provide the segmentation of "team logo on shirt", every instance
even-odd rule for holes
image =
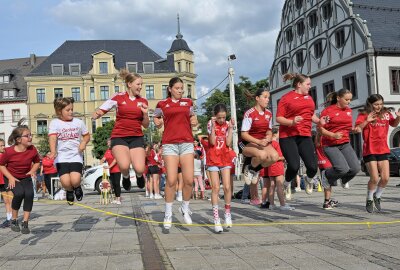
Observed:
[[[180,106],[187,106],[188,104],[188,102],[180,102]]]
[[[270,115],[266,115],[265,118],[265,119],[270,120]]]
[[[304,99],[309,99],[310,96],[306,95],[308,96],[304,96]]]
[[[138,102],[137,105],[137,107],[142,107],[143,103],[142,102]]]
[[[126,102],[124,101],[120,104],[125,105],[126,105]]]
[[[257,121],[260,119],[256,118],[253,120]]]
[[[347,115],[350,116],[351,116],[351,112],[347,112]]]
[[[339,113],[334,114],[337,116],[339,116]]]

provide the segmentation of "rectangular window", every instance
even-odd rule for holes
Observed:
[[[103,126],[111,120],[110,117],[102,117],[102,126]]]
[[[92,133],[95,133],[96,131],[96,127],[97,129],[96,124],[96,120],[92,120]]]
[[[391,90],[391,94],[400,94],[400,68],[391,68],[390,70],[390,74]]]
[[[315,58],[319,59],[320,58],[321,58],[323,53],[322,46],[322,41],[319,41],[315,43],[314,46],[314,54]]]
[[[303,35],[304,33],[305,28],[304,23],[304,21],[303,20],[299,21],[296,25],[297,30],[297,34],[299,37]]]
[[[36,89],[37,101],[37,103],[45,103],[45,89]]]
[[[13,109],[12,112],[12,122],[17,122],[19,121],[21,117],[20,114],[20,110],[18,109]]]
[[[281,63],[281,70],[282,74],[286,74],[288,72],[288,68],[286,59],[284,60],[282,60]]]
[[[63,89],[61,88],[54,88],[54,97],[55,99],[60,98],[64,97],[63,96]]]
[[[109,87],[107,86],[100,86],[101,101],[102,100],[107,100],[109,97]]]
[[[309,28],[313,29],[313,28],[317,27],[318,23],[318,19],[316,11],[311,12],[308,18]]]
[[[2,110],[0,110],[0,123],[4,123],[4,111]]]
[[[332,16],[332,8],[331,1],[327,1],[327,3],[322,6],[322,14],[324,19],[327,20]]]
[[[114,89],[115,93],[119,93],[119,86],[115,86]]]
[[[290,43],[291,41],[292,43],[293,37],[292,28],[290,28],[285,31],[286,41]]]
[[[45,134],[47,130],[47,120],[38,120],[37,123],[37,134],[40,135]]]
[[[162,98],[165,99],[167,98],[168,92],[168,85],[162,85]]]
[[[130,62],[126,63],[126,66],[127,70],[131,73],[137,73],[137,63],[133,63]]]
[[[70,71],[70,75],[75,76],[80,75],[81,71],[81,67],[80,64],[70,64],[69,67]]]
[[[146,85],[145,90],[146,88],[146,98],[149,99],[154,99],[154,86],[152,85]]]
[[[154,63],[143,63],[143,69],[144,73],[151,74],[149,73],[154,73]]]
[[[95,100],[95,88],[94,87],[90,87],[90,100],[93,100],[91,101]]]
[[[296,64],[298,67],[302,67],[304,63],[304,60],[303,51],[300,51],[296,53]]]
[[[99,73],[102,74],[108,74],[108,63],[106,62],[99,62]]]
[[[53,64],[51,65],[52,69],[52,74],[55,75],[63,75],[63,65],[61,64]]]
[[[323,84],[323,92],[325,98],[329,93],[336,91],[335,90],[334,81],[332,80],[330,81],[329,81]]]
[[[317,91],[315,86],[313,87],[311,87],[309,91],[309,94],[312,98],[314,102],[315,106],[316,109],[318,107],[317,98]]]
[[[72,97],[73,97],[75,102],[78,101],[82,100],[81,99],[80,94],[80,89],[79,87],[75,87],[73,88],[72,89]]]
[[[0,84],[5,83],[9,83],[10,77],[9,75],[3,75],[5,76],[0,76]]]
[[[10,99],[15,98],[15,90],[13,89],[9,90],[3,90],[3,98],[6,99]]]
[[[345,76],[343,76],[343,88],[351,91],[352,95],[353,95],[353,99],[357,99],[358,95],[357,90],[356,75],[355,71],[354,73],[349,74]]]
[[[0,133],[0,138],[4,140],[5,142],[5,133]]]
[[[190,84],[189,83],[187,87],[188,91],[187,97],[189,98],[192,98],[192,85]]]
[[[178,71],[180,74],[181,70],[181,62],[179,62],[177,63],[178,67]]]
[[[335,32],[335,40],[336,48],[340,48],[344,46],[345,42],[345,32],[344,28],[340,29]]]

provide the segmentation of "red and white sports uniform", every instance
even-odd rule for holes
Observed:
[[[215,122],[215,128],[214,126],[215,134],[215,144],[213,145],[209,144],[209,147],[207,157],[207,166],[220,166],[218,167],[231,166],[232,162],[230,158],[228,145],[227,147],[226,143],[226,139],[228,135],[229,124],[226,120],[223,124],[218,124],[220,123]],[[211,119],[207,126],[209,136],[211,133]]]
[[[272,177],[277,176],[284,175],[284,163],[281,159],[265,169],[267,169],[267,174]],[[283,157],[283,155],[280,146],[278,142],[272,139],[271,144],[273,147],[277,152],[279,156],[279,157]]]
[[[326,123],[323,127],[328,131],[335,133],[342,132],[343,135],[341,139],[337,139],[330,137],[326,136],[322,136],[322,145],[327,146],[332,146],[347,143],[350,141],[349,134],[352,128],[352,110],[348,107],[344,108],[340,108],[335,104],[333,104],[324,109],[321,113],[321,118],[326,117]]]
[[[237,157],[237,156],[234,150],[232,149],[230,149],[229,152],[229,158],[231,161],[231,175],[234,175],[235,173],[235,164]]]
[[[191,99],[187,98],[182,98],[178,100],[173,100],[172,98],[168,98],[161,101],[159,101],[154,112],[154,117],[163,117],[164,123],[164,130],[162,138],[162,143],[165,144],[188,143],[194,141],[190,121],[190,117],[194,115],[193,107],[193,103]]]
[[[272,114],[267,108],[263,111],[259,112],[253,107],[245,112],[243,121],[241,131],[248,132],[248,134],[257,139],[263,139],[266,137],[266,133],[267,131],[272,129]]]
[[[202,146],[200,145],[196,146],[194,146],[194,151],[200,151],[201,152],[200,159],[203,159],[204,152]]]
[[[298,136],[304,136],[311,137],[312,117],[314,113],[315,107],[314,101],[310,95],[305,95],[297,93],[293,90],[282,96],[280,100],[278,105],[276,117],[284,117],[288,119],[293,120],[296,116],[300,116],[304,119],[295,125],[291,126],[280,125],[279,130],[279,137],[282,138]]]
[[[386,154],[390,153],[390,151],[387,142],[388,133],[389,125],[393,125],[395,118],[389,111],[383,114],[382,118],[377,117],[376,121],[367,124],[364,128],[362,132],[364,144],[363,142],[363,156],[375,154]],[[358,125],[367,120],[368,114],[360,113],[357,118],[355,124]]]
[[[111,138],[123,137],[136,136],[143,136],[142,127],[141,127],[143,119],[143,112],[140,110],[143,104],[147,106],[148,102],[146,99],[139,96],[131,98],[127,92],[116,93],[116,94],[100,106],[99,109],[105,113],[116,107],[116,119],[114,127],[111,134]]]
[[[322,144],[318,147],[316,147],[316,151],[318,162],[318,166],[321,170],[323,169],[327,169],[332,167],[332,164],[331,164],[329,159],[326,156],[324,152]]]
[[[111,165],[111,164],[114,160],[115,159],[113,155],[112,156],[112,151],[109,149],[107,149],[104,155],[104,157],[109,165]],[[119,167],[117,163],[115,163],[110,169],[109,167],[110,173],[119,173],[120,171]]]
[[[159,160],[158,157],[157,153],[153,150],[155,149],[151,149],[150,152],[150,154],[146,156],[146,159],[148,166],[157,166],[159,165],[158,160]]]

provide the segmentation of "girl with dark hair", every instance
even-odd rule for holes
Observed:
[[[112,154],[116,159],[123,178],[122,183],[125,190],[130,190],[131,186],[129,170],[131,163],[136,174],[137,184],[139,188],[143,188],[145,184],[143,173],[145,170],[145,161],[144,136],[142,127],[146,128],[149,126],[148,105],[148,101],[144,98],[140,96],[143,81],[141,75],[129,73],[126,69],[121,69],[120,76],[125,82],[126,88],[126,92],[117,93],[100,106],[94,113],[92,119],[98,119],[114,108],[116,108],[116,118],[114,127],[111,134],[111,142]]]
[[[40,158],[37,149],[32,144],[32,136],[29,129],[26,125],[22,125],[24,119],[22,119],[18,122],[18,126],[14,129],[9,137],[8,142],[11,146],[6,148],[0,159],[0,171],[3,172],[5,185],[13,192],[13,196],[11,204],[12,212],[12,217],[10,226],[12,231],[26,234],[30,233],[28,225],[30,214],[32,210],[34,193],[32,183],[32,178],[36,173],[40,166]],[[23,207],[24,212],[22,226],[20,227],[18,223],[18,213],[22,203],[24,200]]]
[[[54,108],[58,118],[51,121],[49,127],[49,137],[50,153],[49,158],[56,158],[55,161],[62,186],[66,191],[67,202],[71,205],[74,200],[74,193],[77,200],[81,201],[83,197],[83,192],[81,186],[81,179],[83,167],[83,152],[85,149],[87,144],[90,140],[90,135],[83,121],[73,117],[73,98],[62,98],[54,99]]]
[[[330,93],[327,98],[329,106],[322,111],[320,117],[324,119],[326,123],[320,123],[319,126],[322,136],[321,144],[323,145],[324,151],[332,166],[332,167],[321,172],[321,184],[326,189],[330,189],[331,186],[336,185],[336,180],[341,179],[342,186],[343,186],[352,179],[353,179],[360,169],[360,165],[356,154],[350,144],[350,140],[349,136],[350,132],[354,130],[352,126],[352,111],[349,105],[353,96],[350,90],[342,89],[337,92]]]
[[[311,80],[308,76],[301,74],[296,74],[288,73],[283,76],[284,81],[292,80],[292,84],[293,90],[282,96],[279,102],[276,115],[276,121],[280,124],[279,131],[279,143],[284,157],[287,163],[287,168],[285,174],[285,190],[287,199],[291,199],[291,181],[295,179],[300,167],[300,158],[302,159],[307,170],[306,184],[306,193],[311,194],[313,190],[313,185],[312,180],[318,169],[317,164],[317,160],[311,132],[312,122],[317,124],[321,121],[315,114],[315,105],[313,100],[309,93],[311,86]]]
[[[111,146],[111,139],[107,139],[107,144],[108,148],[104,154],[104,155],[100,162],[103,164],[103,163],[107,162],[107,165],[103,168],[109,170],[110,176],[109,178],[115,195],[115,199],[112,203],[119,205],[121,204],[121,188],[120,184],[121,178],[121,173],[116,160],[112,153]]]
[[[185,223],[192,224],[191,213],[189,206],[189,202],[192,194],[192,190],[194,170],[194,152],[192,128],[198,125],[198,121],[193,109],[193,103],[191,99],[187,98],[183,98],[183,82],[179,77],[174,77],[169,81],[168,94],[168,98],[159,102],[156,107],[154,114],[154,122],[157,128],[165,126],[162,138],[163,150],[163,161],[164,159],[167,175],[167,180],[165,188],[165,206],[164,229],[170,229],[172,220],[172,205],[174,200],[177,180],[178,178],[178,168],[180,163],[183,177],[183,200],[182,205],[179,209],[183,216]]]
[[[356,121],[356,131],[361,132],[362,130],[363,142],[363,159],[370,175],[370,179],[368,183],[368,187],[366,205],[366,209],[369,213],[373,213],[374,207],[379,211],[381,211],[381,195],[389,180],[390,171],[388,157],[390,152],[387,141],[389,125],[395,128],[400,122],[400,112],[396,112],[396,119],[392,114],[388,108],[384,107],[384,98],[379,94],[373,94],[367,98],[365,106],[360,112]]]
[[[214,106],[213,112],[213,116],[209,122],[207,127],[209,136],[209,146],[207,162],[207,169],[210,173],[212,185],[211,203],[212,205],[215,228],[215,232],[219,233],[223,231],[220,220],[218,206],[220,183],[220,173],[221,175],[224,193],[225,207],[225,216],[224,214],[225,226],[228,228],[232,227],[231,209],[230,205],[232,196],[231,191],[230,173],[231,165],[231,161],[229,153],[229,147],[232,143],[232,133],[234,122],[232,118],[229,122],[226,119],[227,110],[225,104],[218,104]]]
[[[162,196],[160,195],[159,184],[159,177],[160,167],[159,169],[160,160],[158,159],[157,148],[157,144],[150,144],[147,146],[146,153],[146,162],[148,166],[149,182],[149,190],[150,196],[149,194],[150,199],[162,199]],[[154,195],[153,193],[154,190]]]
[[[254,107],[245,112],[241,130],[241,137],[242,141],[240,145],[242,149],[242,152],[246,159],[251,159],[251,161],[247,161],[248,165],[245,165],[244,170],[244,180],[247,185],[253,184],[257,184],[259,177],[259,172],[263,167],[267,167],[276,162],[279,158],[277,151],[271,146],[272,134],[272,113],[267,109],[269,102],[270,96],[269,89],[261,88],[256,91],[256,94],[250,94],[247,90],[245,93],[247,97],[255,99],[256,103]]]

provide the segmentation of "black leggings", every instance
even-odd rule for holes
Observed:
[[[295,137],[280,138],[279,143],[284,157],[287,163],[287,167],[285,175],[285,181],[290,182],[296,178],[297,173],[300,167],[300,156],[303,161],[306,168],[306,173],[309,178],[313,178],[316,174],[318,170],[317,159],[313,142],[311,137],[299,136],[293,136]]]
[[[50,194],[54,195],[55,191],[55,187],[53,185],[53,189],[51,193],[51,178],[56,177],[59,175],[56,173],[52,173],[50,174],[44,174],[44,177],[45,185],[49,193]]]
[[[33,187],[32,179],[30,178],[25,178],[18,181],[20,182],[16,181],[15,186],[12,190],[13,194],[12,205],[11,205],[13,210],[19,210],[23,201],[24,201],[23,206],[23,210],[29,212],[33,211],[32,210],[34,194]]]
[[[114,190],[114,192],[116,197],[120,197],[121,193],[121,188],[120,184],[121,172],[117,172],[119,173],[110,173],[110,181],[112,186]]]

